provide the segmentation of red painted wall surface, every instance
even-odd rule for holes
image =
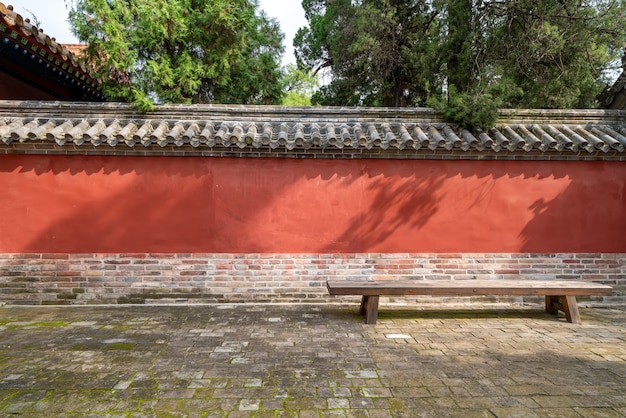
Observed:
[[[626,252],[626,164],[618,162],[374,160],[339,160],[244,158],[151,157],[0,155],[0,252],[109,253],[133,252],[280,253],[408,252]]]

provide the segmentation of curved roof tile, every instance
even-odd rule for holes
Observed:
[[[65,47],[46,34],[42,30],[31,24],[29,19],[25,19],[19,14],[14,11],[12,6],[0,2],[0,44],[9,45],[14,49],[31,58],[46,69],[80,85],[87,96],[94,100],[103,101],[103,97],[99,90],[99,84],[90,74],[89,70],[79,60],[76,53],[85,47],[78,45],[69,45]]]
[[[71,146],[78,151],[82,146],[100,147],[104,146],[128,148],[167,147],[230,152],[245,150],[276,150],[284,152],[331,151],[344,152],[393,152],[408,156],[422,152],[462,155],[495,155],[523,157],[528,155],[598,157],[626,154],[626,111],[559,111],[531,110],[503,111],[496,126],[488,131],[463,129],[444,122],[441,115],[431,109],[351,108],[290,108],[271,106],[242,106],[190,105],[162,106],[153,112],[141,114],[124,104],[68,104],[57,102],[0,102],[0,147],[52,142],[61,147]]]

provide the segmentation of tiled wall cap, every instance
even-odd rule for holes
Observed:
[[[626,111],[578,110],[574,111],[520,110],[503,110],[496,127],[488,131],[463,129],[444,122],[440,114],[431,109],[415,108],[368,108],[255,106],[179,105],[162,106],[149,113],[139,113],[127,104],[113,103],[79,103],[0,101],[0,146],[42,140],[53,141],[60,146],[100,145],[137,147],[166,146],[216,149],[232,147],[258,149],[265,148],[286,150],[331,149],[342,150],[375,149],[411,152],[421,148],[446,152],[479,152],[484,151],[510,153],[624,153],[626,146]]]

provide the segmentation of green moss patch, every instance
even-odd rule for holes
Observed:
[[[133,343],[128,343],[121,342],[117,343],[114,343],[103,346],[102,350],[106,351],[119,350],[124,350],[128,351],[133,349],[134,345]]]
[[[41,327],[61,327],[66,326],[70,323],[69,322],[61,321],[51,321],[47,322],[36,322],[28,325],[28,326]]]

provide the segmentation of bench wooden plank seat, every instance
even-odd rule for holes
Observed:
[[[563,280],[361,280],[327,280],[327,289],[331,295],[362,295],[360,313],[365,316],[366,324],[376,324],[380,296],[402,296],[423,295],[446,296],[504,295],[519,296],[545,296],[545,304],[547,313],[556,314],[559,310],[564,312],[568,322],[580,324],[581,321],[576,301],[576,296],[605,296],[613,294],[611,286],[590,282]]]

